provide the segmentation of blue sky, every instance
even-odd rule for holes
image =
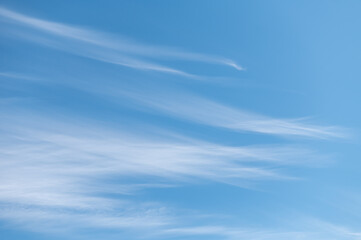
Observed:
[[[360,96],[361,20],[359,1],[94,1],[33,1],[2,0],[0,8],[1,151],[0,172],[0,234],[2,239],[146,239],[289,240],[361,240],[360,140],[361,114],[359,110]]]

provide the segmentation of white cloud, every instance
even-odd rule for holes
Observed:
[[[153,91],[157,93],[143,92],[139,90],[130,90],[124,91],[107,89],[104,94],[116,96],[124,96],[144,106],[152,109],[164,114],[210,126],[224,128],[236,131],[246,131],[266,134],[286,136],[299,136],[324,139],[335,137],[346,137],[345,130],[335,126],[325,126],[305,123],[302,119],[287,119],[275,118],[235,108],[201,97],[174,91],[165,94],[160,91]],[[99,88],[97,91],[102,92]]]
[[[46,34],[50,34],[54,36],[60,37],[60,39],[41,37],[36,34],[28,33],[20,30],[20,36],[37,41],[50,46],[58,48],[80,55],[102,61],[137,69],[150,70],[179,75],[184,77],[199,78],[199,76],[177,69],[165,66],[151,62],[145,59],[155,59],[164,58],[178,60],[197,61],[228,66],[238,70],[244,70],[244,68],[237,64],[232,60],[221,57],[208,56],[203,54],[193,53],[178,50],[164,47],[152,46],[138,43],[133,40],[126,39],[123,37],[113,36],[92,30],[44,20],[28,16],[0,7],[0,16],[11,22],[40,31]]]
[[[136,226],[128,219],[148,223],[143,217],[135,217],[146,210],[150,215],[159,218],[159,225],[171,223],[169,216],[162,211],[163,207],[155,207],[143,202],[139,203],[125,200],[125,194],[134,194],[143,188],[158,187],[173,187],[177,184],[185,184],[200,180],[237,184],[246,181],[275,180],[289,179],[273,168],[293,164],[303,164],[297,155],[304,154],[310,157],[314,156],[312,152],[287,146],[258,147],[254,146],[230,147],[194,140],[159,137],[150,139],[146,136],[133,135],[126,131],[102,130],[96,126],[77,127],[71,124],[44,118],[34,118],[25,115],[22,119],[2,118],[3,127],[1,139],[0,152],[2,160],[0,164],[0,203],[10,210],[2,210],[2,218],[10,219],[41,221],[44,217],[47,222],[56,224],[58,217],[65,223],[74,221],[83,226],[91,226],[117,228],[127,227],[126,223]],[[21,213],[23,208],[27,209],[20,218],[16,217]],[[109,193],[117,196],[110,198]]]
[[[361,234],[351,230],[346,227],[338,225],[312,218],[305,218],[299,217],[299,219],[295,220],[299,225],[295,226],[268,228],[233,227],[217,225],[210,225],[186,227],[171,228],[171,227],[165,229],[161,232],[166,236],[216,236],[222,239],[236,240],[240,239],[257,240],[287,240],[291,239],[300,240],[327,240],[331,239],[344,240],[357,240],[361,239]]]
[[[132,134],[127,130],[104,129],[90,125],[80,127],[69,123],[43,117],[33,118],[29,115],[21,114],[13,118],[2,117],[1,121],[0,156],[0,218],[33,230],[41,226],[46,230],[57,231],[67,229],[92,228],[121,230],[126,229],[149,229],[152,234],[162,237],[173,236],[218,236],[224,239],[274,240],[289,239],[333,239],[359,239],[360,234],[345,228],[323,223],[314,224],[309,228],[293,231],[256,229],[200,224],[196,223],[191,226],[179,215],[175,217],[172,210],[163,204],[131,199],[125,196],[133,196],[147,188],[168,188],[202,181],[247,186],[248,182],[295,179],[287,174],[287,165],[309,166],[323,157],[309,150],[293,146],[284,145],[246,146],[232,147],[174,135],[161,134],[150,137],[145,134]],[[0,8],[0,15],[7,23],[16,24],[21,35],[41,43],[93,59],[138,69],[158,71],[196,79],[200,77],[181,70],[157,64],[155,60],[168,59],[194,61],[230,66],[238,70],[245,70],[230,59],[186,52],[163,47],[144,45],[137,42],[87,29],[38,19]],[[298,119],[279,119],[245,111],[200,97],[173,92],[152,94],[133,91],[113,91],[97,86],[96,92],[116,98],[121,95],[145,107],[167,115],[201,124],[233,130],[285,136],[300,136],[317,138],[343,137],[343,131],[336,127],[308,124]],[[35,80],[19,74],[0,73],[5,78]],[[40,32],[21,32],[24,29]]]

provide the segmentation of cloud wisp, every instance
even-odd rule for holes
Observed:
[[[149,92],[142,92],[139,90],[132,90],[122,91],[108,89],[103,93],[115,96],[124,96],[147,108],[158,111],[160,113],[182,119],[214,127],[220,127],[235,131],[242,131],[283,136],[296,136],[323,139],[345,137],[347,135],[344,129],[336,126],[325,126],[305,123],[303,119],[287,119],[275,118],[239,109],[225,105],[221,103],[210,100],[203,97],[179,92],[170,94],[164,94],[158,90],[156,94]]]
[[[227,65],[235,68],[241,70],[242,68],[231,60],[223,58],[210,56],[194,53],[190,53],[162,47],[149,46],[119,37],[109,35],[84,28],[75,27],[68,25],[44,20],[21,14],[2,7],[0,9],[0,15],[8,23],[14,23],[21,26],[42,32],[48,35],[57,36],[54,38],[44,38],[35,36],[27,36],[30,38],[34,38],[47,44],[84,56],[106,62],[138,69],[159,71],[165,73],[175,74],[180,76],[200,79],[201,77],[178,69],[165,66],[146,60],[152,57],[152,59],[161,58],[190,60]],[[230,107],[223,104],[200,97],[188,95],[163,96],[133,92],[118,92],[114,94],[121,94],[159,112],[207,125],[212,126],[225,128],[237,131],[245,131],[275,135],[292,136],[300,136],[316,138],[342,137],[344,134],[342,130],[336,127],[330,126],[320,126],[304,123],[303,119],[282,119],[269,117]],[[22,33],[26,35],[31,35],[31,33]]]
[[[301,218],[297,220],[299,226],[291,226],[273,229],[248,228],[236,227],[230,227],[218,225],[209,225],[192,227],[170,228],[164,230],[163,234],[167,236],[177,235],[190,236],[216,236],[222,239],[237,240],[241,239],[258,240],[287,240],[291,239],[306,240],[325,240],[332,239],[353,240],[357,240],[361,239],[361,235],[360,233],[343,226],[341,226],[313,218],[309,218],[303,219]]]
[[[6,123],[6,128],[2,129],[1,143],[0,182],[0,202],[2,206],[2,218],[16,219],[17,214],[25,209],[21,221],[46,219],[50,223],[58,220],[65,223],[71,219],[81,226],[120,228],[126,228],[130,225],[141,227],[169,225],[173,221],[164,208],[127,200],[123,196],[134,194],[141,189],[159,187],[173,187],[178,184],[186,184],[199,181],[214,181],[229,184],[241,184],[248,181],[277,180],[291,179],[275,169],[288,165],[304,165],[298,157],[302,155],[312,159],[313,153],[307,150],[284,146],[262,147],[252,146],[232,147],[203,142],[196,140],[191,141],[166,139],[155,141],[143,136],[135,136],[127,132],[102,130],[94,126],[88,130],[48,119],[36,118],[36,124],[31,121],[11,121]],[[153,225],[145,219],[154,217]],[[41,127],[45,121],[50,127]],[[150,214],[144,216],[143,210]],[[139,209],[139,204],[144,206]]]
[[[180,214],[166,203],[152,202],[143,198],[150,188],[173,188],[190,185],[218,183],[248,188],[258,183],[273,181],[293,181],[298,177],[288,174],[296,168],[317,166],[319,161],[324,161],[327,157],[296,145],[279,144],[234,146],[204,141],[166,131],[163,125],[156,129],[148,126],[148,119],[124,113],[124,118],[130,118],[133,122],[124,124],[116,122],[114,128],[104,128],[84,117],[80,124],[76,118],[85,112],[74,113],[79,107],[68,106],[81,99],[80,106],[87,105],[87,114],[102,115],[101,104],[92,108],[91,104],[99,99],[97,95],[114,100],[118,104],[107,105],[118,109],[121,104],[147,113],[164,115],[168,120],[185,120],[195,125],[200,124],[210,127],[237,132],[247,132],[280,136],[293,136],[323,139],[344,136],[344,131],[338,127],[310,124],[301,119],[280,119],[242,110],[205,97],[182,93],[157,80],[151,79],[151,85],[143,79],[138,82],[125,80],[120,84],[114,76],[107,78],[107,72],[99,71],[102,81],[85,72],[71,80],[64,81],[69,76],[54,77],[58,73],[49,71],[54,79],[62,78],[62,84],[69,84],[71,91],[60,87],[56,79],[43,88],[43,81],[16,73],[2,72],[0,77],[18,85],[9,84],[10,94],[19,97],[19,101],[12,105],[11,98],[4,98],[1,103],[11,108],[12,113],[2,113],[0,132],[0,219],[31,230],[40,230],[71,233],[80,229],[94,229],[112,232],[131,231],[140,232],[150,239],[168,239],[172,237],[212,237],[234,240],[242,239],[257,240],[306,239],[360,239],[360,233],[338,226],[315,221],[310,223],[310,227],[271,230],[212,224],[212,220],[198,221],[197,214],[190,216]],[[113,64],[140,70],[146,70],[195,79],[203,78],[171,66],[171,62],[189,61],[230,67],[239,71],[246,70],[230,59],[183,51],[166,47],[143,44],[121,37],[67,24],[49,21],[29,16],[0,7],[0,24],[5,26],[3,35],[8,33],[40,44],[67,52],[90,59]],[[20,101],[23,94],[40,101],[49,100],[44,106],[25,104]],[[47,118],[50,108],[58,113],[59,119]],[[21,108],[18,103],[28,106],[29,112],[20,111],[13,113]],[[19,80],[30,80],[20,92],[15,91],[25,82]],[[73,113],[71,119],[64,119],[69,112]],[[141,126],[133,127],[138,119]],[[184,129],[175,127],[179,132]],[[165,59],[169,65],[163,65]],[[167,93],[163,93],[161,89],[166,89]],[[99,116],[105,122],[109,120]],[[141,131],[142,127],[150,131]],[[111,121],[117,121],[116,116]]]
[[[164,116],[212,127],[216,127],[238,132],[247,132],[265,134],[279,136],[290,136],[320,139],[345,138],[352,136],[349,132],[347,128],[336,126],[313,123],[310,118],[305,117],[295,118],[279,118],[265,115],[224,104],[224,103],[201,96],[185,92],[179,89],[170,88],[166,88],[158,83],[145,84],[141,81],[128,81],[127,84],[118,84],[115,77],[110,77],[101,80],[107,83],[100,86],[96,81],[87,79],[80,82],[79,78],[73,81],[63,82],[57,81],[57,84],[64,84],[78,90],[90,93],[124,106],[144,112],[150,112],[159,114]],[[32,79],[32,78],[20,75],[24,79]],[[13,76],[15,74],[6,74],[7,77]]]
[[[65,50],[76,54],[106,62],[120,65],[132,68],[155,71],[179,75],[184,77],[199,78],[199,76],[174,68],[161,65],[146,59],[159,59],[195,61],[228,66],[240,71],[245,69],[231,60],[226,58],[182,51],[170,48],[146,45],[118,36],[114,36],[96,31],[35,18],[0,7],[0,17],[6,20],[7,24],[11,23],[19,25],[27,29],[20,29],[20,36],[40,42],[47,45]],[[29,28],[50,36],[55,36],[58,38],[44,37],[40,37],[38,33],[29,33]]]

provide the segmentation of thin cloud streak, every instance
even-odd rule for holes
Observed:
[[[166,239],[170,236],[215,236],[221,239],[235,240],[241,238],[253,240],[278,240],[287,239],[318,240],[340,235],[348,240],[359,239],[357,233],[333,226],[323,225],[327,229],[332,230],[331,233],[306,229],[295,231],[256,229],[215,225],[194,224],[187,227],[187,216],[174,215],[173,209],[158,203],[140,202],[123,198],[127,194],[135,194],[142,189],[152,187],[175,187],[171,184],[185,184],[201,179],[224,182],[231,179],[260,180],[283,179],[278,173],[273,171],[271,166],[281,166],[298,163],[291,160],[294,155],[300,156],[303,151],[286,147],[273,148],[247,147],[228,147],[203,142],[196,140],[189,142],[171,140],[150,142],[147,137],[133,136],[127,132],[102,130],[95,126],[89,130],[48,119],[35,118],[36,125],[27,116],[20,125],[17,121],[7,122],[1,138],[1,156],[5,161],[0,162],[0,218],[12,223],[16,226],[34,231],[60,232],[65,229],[69,232],[90,228],[129,231],[136,236],[139,230],[151,239]],[[146,185],[138,179],[146,180]],[[257,162],[257,168],[251,164]]]
[[[24,36],[47,45],[52,45],[77,54],[99,60],[132,68],[157,71],[167,73],[179,75],[186,77],[196,78],[200,77],[177,69],[164,66],[140,59],[138,57],[149,58],[165,58],[179,60],[197,61],[206,63],[210,63],[228,66],[238,70],[244,70],[244,68],[238,65],[232,60],[224,58],[204,55],[195,53],[190,53],[169,48],[151,46],[143,45],[130,40],[105,34],[95,31],[54,22],[39,19],[28,16],[0,7],[0,15],[7,20],[53,35],[75,41],[71,44],[82,44],[81,46],[75,47],[64,46],[57,40],[44,39],[28,34],[21,33],[20,35]]]
[[[138,84],[133,84],[136,86],[113,85],[113,83],[109,85],[105,84],[101,86],[96,85],[92,82],[88,80],[86,86],[77,84],[75,80],[66,84],[79,90],[88,92],[95,94],[122,104],[127,103],[127,107],[133,107],[141,111],[155,110],[159,114],[210,126],[228,129],[233,131],[248,132],[282,136],[296,136],[321,139],[340,138],[345,138],[351,136],[347,129],[337,126],[328,126],[315,124],[306,122],[304,117],[295,119],[279,118],[272,117],[226,105],[222,103],[199,96],[183,92],[178,89],[169,88],[165,90],[157,85],[153,86]],[[182,72],[176,72],[186,76],[189,74]],[[111,61],[117,65],[117,59]],[[15,74],[7,74],[3,76],[11,76]],[[171,70],[163,69],[162,71],[173,71]],[[31,77],[26,78],[31,80]]]
[[[203,141],[164,130],[163,125],[158,129],[143,125],[138,128],[136,121],[125,124],[115,123],[116,128],[103,128],[97,124],[91,124],[89,119],[76,119],[83,111],[73,114],[71,119],[64,119],[66,114],[80,108],[69,108],[61,101],[50,99],[51,91],[44,98],[36,87],[25,87],[17,93],[22,86],[8,84],[17,97],[0,99],[3,106],[12,108],[9,115],[4,111],[1,115],[0,142],[0,220],[31,231],[42,231],[66,234],[65,238],[80,237],[84,229],[103,234],[103,238],[110,239],[114,232],[117,236],[113,239],[119,239],[119,233],[130,232],[129,236],[149,239],[192,238],[235,240],[243,239],[252,240],[327,240],[331,239],[354,240],[361,239],[361,233],[350,228],[314,219],[304,221],[294,216],[271,216],[258,205],[255,212],[251,208],[234,217],[227,215],[227,220],[218,225],[213,222],[220,222],[219,216],[201,216],[196,213],[186,214],[187,209],[179,209],[145,199],[152,198],[153,194],[145,195],[151,188],[171,188],[206,183],[219,183],[245,187],[252,184],[295,180],[298,176],[288,176],[296,168],[317,166],[329,158],[296,145],[276,144],[244,146],[230,146]],[[122,87],[107,89],[112,80],[106,79],[105,73],[102,80],[66,81],[73,88],[70,95],[60,87],[54,94],[69,99],[66,103],[70,105],[80,99],[89,105],[98,100],[98,94],[122,104],[145,111],[156,112],[175,119],[237,132],[248,132],[281,136],[295,136],[322,139],[345,136],[343,128],[306,123],[304,119],[281,119],[250,112],[199,96],[179,93],[179,89],[167,89],[166,95],[158,91],[159,81],[152,79],[152,84],[126,83],[114,83]],[[0,6],[0,23],[12,28],[9,32],[28,40],[90,59],[140,70],[154,71],[192,79],[204,79],[203,77],[161,64],[162,60],[191,61],[228,66],[240,71],[246,70],[231,59],[188,52],[170,48],[142,44],[132,40],[87,29],[39,19],[8,10]],[[249,222],[265,214],[277,221],[282,218],[288,222],[282,226],[264,221],[268,228],[261,227],[237,226],[237,220],[245,222],[250,214],[255,214]],[[7,82],[15,82],[33,84],[37,79],[14,73],[0,72],[0,78]],[[48,101],[46,107],[40,105],[24,104],[21,94],[32,96],[41,101]],[[280,205],[279,197],[273,198],[263,194],[270,207]],[[72,98],[81,91],[73,91],[75,87],[95,94]],[[18,110],[17,103],[30,108],[27,114]],[[55,80],[47,86],[57,89],[60,81]],[[45,115],[35,116],[28,113],[42,110]],[[43,116],[58,113],[59,120]],[[104,104],[95,107],[91,106],[86,111],[99,110]],[[99,111],[96,119],[109,120]],[[236,193],[234,201],[241,200],[241,196]],[[130,91],[127,85],[131,85],[138,90]],[[113,105],[107,105],[109,111],[113,110]],[[151,132],[142,131],[142,126]],[[45,92],[51,88],[40,88]],[[148,88],[142,92],[141,86]],[[222,194],[217,189],[214,194]],[[143,124],[149,119],[144,117]]]
[[[217,225],[207,225],[164,229],[162,233],[166,236],[175,236],[179,235],[184,236],[217,236],[222,239],[237,240],[241,239],[258,240],[287,240],[291,239],[306,240],[327,240],[332,239],[353,240],[357,240],[361,239],[361,234],[344,226],[338,225],[313,218],[308,218],[300,217],[295,219],[296,224],[280,227],[276,227],[272,229],[260,228],[234,227]]]
[[[235,228],[233,228],[218,226],[205,226],[200,227],[183,228],[175,229],[171,229],[164,231],[172,236],[172,234],[180,236],[209,236],[211,237],[216,236],[221,239],[234,240],[244,239],[253,240],[287,240],[291,239],[306,240],[327,240],[332,239],[353,240],[357,240],[361,239],[360,237],[355,234],[351,234],[348,232],[337,231],[333,232],[321,231],[315,229],[312,231],[283,231],[279,230],[277,231],[273,230],[261,229]]]
[[[197,141],[186,142],[167,139],[156,141],[140,136],[133,136],[126,132],[102,130],[94,126],[91,131],[49,119],[36,118],[34,124],[29,116],[22,120],[3,122],[6,128],[2,129],[0,152],[3,161],[0,162],[0,204],[13,211],[13,213],[2,210],[2,218],[11,220],[23,207],[27,209],[21,220],[26,221],[26,213],[34,222],[39,214],[49,221],[54,217],[55,225],[58,214],[66,219],[79,218],[84,227],[91,226],[117,228],[127,227],[119,223],[138,216],[143,209],[139,209],[139,203],[125,200],[124,195],[135,194],[142,189],[158,187],[173,187],[179,184],[186,184],[199,181],[214,181],[231,184],[241,183],[245,181],[280,180],[290,179],[274,169],[281,166],[303,164],[297,162],[300,154],[304,154],[311,159],[314,153],[304,150],[285,146],[264,148],[252,146],[230,147]],[[166,225],[171,222],[170,217],[163,212],[163,207],[150,206],[146,203],[142,203],[150,214],[156,213],[154,217],[159,218],[159,225]],[[135,218],[141,221],[149,222],[142,218]]]
[[[161,113],[179,118],[211,126],[224,128],[236,131],[246,131],[266,134],[286,136],[298,136],[323,139],[342,137],[346,137],[345,130],[335,126],[323,126],[304,123],[301,119],[286,119],[274,118],[231,107],[205,98],[187,94],[175,93],[171,94],[163,94],[158,91],[157,94],[143,93],[139,91],[115,91],[109,90],[109,94],[116,96],[122,95],[142,105],[155,110]]]

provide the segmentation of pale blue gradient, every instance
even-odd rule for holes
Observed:
[[[361,18],[359,1],[204,1],[35,1],[2,0],[0,7],[0,107],[0,238],[5,240],[26,239],[146,239],[317,240],[361,240],[361,152],[360,139],[361,117],[360,106]]]

